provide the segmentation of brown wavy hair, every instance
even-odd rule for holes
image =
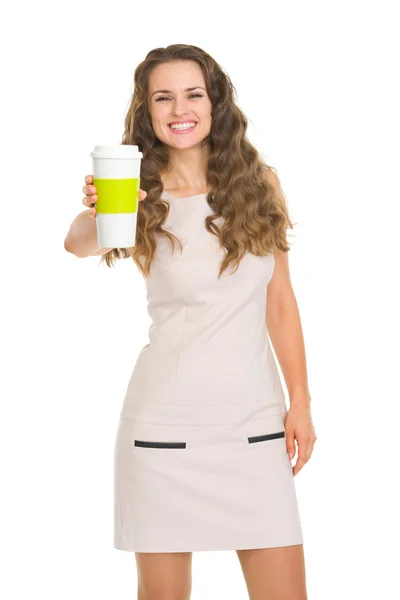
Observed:
[[[225,257],[221,262],[219,278],[232,262],[236,271],[246,251],[257,256],[269,255],[276,248],[286,252],[290,249],[287,242],[286,229],[293,229],[293,224],[289,218],[286,201],[274,169],[261,159],[257,150],[246,137],[247,118],[235,103],[236,91],[229,77],[210,55],[195,45],[175,44],[151,50],[135,70],[133,95],[125,119],[125,129],[122,139],[123,145],[136,145],[143,154],[140,173],[140,187],[148,193],[146,199],[139,202],[137,221],[136,245],[131,248],[115,248],[102,256],[100,262],[105,261],[109,267],[114,265],[115,260],[132,257],[145,278],[149,275],[151,264],[157,245],[156,234],[168,237],[175,248],[175,239],[183,250],[179,237],[162,229],[169,212],[169,204],[160,197],[164,189],[161,176],[168,168],[168,147],[155,136],[147,103],[149,75],[154,68],[163,63],[187,60],[196,62],[201,68],[212,107],[212,120],[210,133],[201,143],[209,145],[209,155],[206,178],[210,190],[207,195],[207,201],[214,213],[205,218],[205,226],[208,232],[219,237],[221,247],[226,249]],[[223,216],[223,225],[219,228],[213,221]]]

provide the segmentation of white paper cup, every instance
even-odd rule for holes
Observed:
[[[97,145],[90,154],[92,160],[93,184],[97,189],[96,216],[98,243],[100,248],[127,248],[135,246],[136,240],[136,232],[140,182],[140,167],[142,154],[136,145]]]

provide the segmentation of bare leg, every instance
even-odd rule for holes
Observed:
[[[138,600],[190,600],[192,580],[192,552],[154,553],[137,553],[135,555],[138,577]]]
[[[236,550],[241,565],[250,600],[307,600],[306,583],[303,544],[271,548],[244,550]]]

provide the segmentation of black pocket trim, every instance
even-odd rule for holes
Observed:
[[[282,431],[274,433],[260,435],[258,436],[254,436],[248,437],[248,442],[251,443],[259,442],[273,439],[282,438],[285,436],[285,431]]]
[[[158,448],[186,448],[186,442],[154,442],[146,441],[134,440],[134,445],[137,446],[141,447]]]

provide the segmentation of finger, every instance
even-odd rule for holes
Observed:
[[[87,175],[85,178],[85,183],[90,184],[93,182],[93,176],[91,175]]]
[[[89,207],[93,207],[97,200],[97,196],[89,196],[91,197],[85,196],[82,201],[83,204]]]
[[[139,201],[143,201],[147,196],[147,192],[141,189],[139,189]]]
[[[311,436],[310,437],[308,441],[308,445],[310,452],[312,451],[316,440],[316,435],[315,437]]]
[[[286,445],[290,460],[292,460],[295,454],[296,449],[295,448],[295,444],[294,431],[287,431],[285,432],[286,440]]]
[[[307,461],[306,461],[298,456],[297,460],[293,468],[293,476],[296,476],[297,474],[303,467]]]
[[[315,441],[311,438],[309,439],[307,446],[307,460],[309,460],[311,458],[314,446]]]
[[[301,469],[306,463],[308,461],[309,457],[307,453],[307,448],[308,444],[303,440],[303,441],[297,441],[298,447],[298,457],[295,465],[293,468],[293,475],[295,476]]]
[[[97,194],[97,190],[95,186],[93,185],[85,185],[83,188],[83,193],[87,195],[95,195]]]

